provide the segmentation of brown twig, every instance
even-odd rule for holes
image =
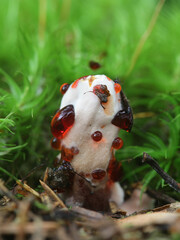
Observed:
[[[169,186],[178,192],[180,192],[180,184],[178,183],[162,169],[159,165],[151,156],[144,152],[143,154],[143,158],[142,162],[144,163],[144,162],[148,164],[162,177]]]
[[[40,194],[25,183],[24,183],[20,180],[18,180],[15,182],[27,191],[31,193],[35,196],[39,198],[40,198]]]
[[[146,191],[146,193],[155,199],[159,201],[161,201],[167,204],[176,202],[176,200],[169,196],[165,194],[158,191],[154,190],[148,188]]]
[[[47,184],[40,180],[39,180],[41,185],[49,196],[55,200],[57,202],[58,202],[61,207],[67,209],[66,205],[63,203],[63,202],[55,193]]]
[[[87,209],[77,206],[73,206],[72,209],[72,211],[80,214],[90,218],[97,219],[102,219],[103,217],[104,216],[100,213],[92,210]]]
[[[49,168],[47,167],[44,174],[43,181],[44,182],[46,183],[48,178],[48,176]]]

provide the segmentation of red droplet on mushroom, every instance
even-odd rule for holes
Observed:
[[[59,110],[58,111],[53,118],[51,122],[51,131],[54,137],[59,139],[63,138],[70,129],[72,126],[75,120],[75,114],[73,105],[68,105],[63,108]]]
[[[112,79],[110,79],[110,78],[106,76],[109,81],[112,81]]]
[[[100,180],[104,178],[106,174],[106,171],[105,171],[101,169],[98,169],[94,170],[91,174],[93,178],[93,179],[98,180]]]
[[[86,178],[90,178],[91,176],[91,174],[90,173],[86,173],[85,176]]]
[[[79,149],[78,148],[73,146],[72,148],[71,146],[71,152],[73,155],[77,155],[79,153]]]
[[[51,141],[51,147],[56,150],[60,150],[61,148],[61,143],[60,139],[54,138],[52,138]]]
[[[70,148],[65,148],[67,147],[62,146],[61,152],[61,156],[62,160],[69,161],[71,161],[72,160],[74,155],[72,153]]]
[[[91,136],[93,140],[97,142],[101,140],[102,138],[102,133],[99,131],[95,131]]]
[[[87,75],[82,77],[81,77],[78,79],[76,80],[83,80],[81,81],[85,80],[87,80],[85,79],[89,76]]]
[[[108,170],[109,180],[113,182],[116,182],[120,180],[122,176],[122,164],[119,162],[117,162],[113,154],[112,155],[112,156],[109,163]]]
[[[114,149],[118,149],[122,148],[123,144],[123,140],[120,138],[118,137],[113,140],[112,146]]]
[[[71,84],[65,83],[61,85],[60,90],[61,94],[63,94],[64,95],[68,89],[70,85]]]
[[[73,82],[71,86],[72,88],[76,88],[78,85],[80,79],[77,79],[77,80]]]
[[[129,111],[123,110],[119,110],[121,111],[117,112],[117,114],[116,114],[111,122],[114,125],[120,128],[129,132],[131,130],[132,126],[132,113]]]
[[[73,158],[75,154],[76,156],[79,152],[79,149],[78,148],[73,146],[74,147],[68,148],[67,148],[64,146],[62,146],[61,153],[61,158],[66,161],[71,161]]]
[[[114,89],[116,93],[119,93],[121,90],[121,85],[118,83],[114,83]]]
[[[108,99],[108,98],[110,95],[110,93],[106,85],[100,84],[96,85],[93,87],[93,93],[99,98],[101,103],[107,103]]]
[[[101,67],[101,63],[100,65],[99,63],[94,61],[90,61],[89,63],[89,67],[94,70],[99,69]]]
[[[123,109],[117,112],[113,119],[112,119],[111,123],[116,126],[122,129],[128,131],[126,132],[130,132],[133,124],[133,115],[131,107],[130,107],[127,99],[122,90],[120,93],[122,107]]]

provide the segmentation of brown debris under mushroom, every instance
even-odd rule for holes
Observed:
[[[3,196],[0,200],[0,239],[27,239],[31,238],[32,240],[39,239],[64,239],[68,240],[81,239],[100,239],[105,240],[110,239],[114,240],[119,239],[123,239],[130,240],[134,239],[143,240],[145,235],[147,239],[169,239],[177,239],[180,234],[180,202],[165,205],[160,208],[151,209],[147,211],[136,213],[130,216],[125,216],[123,211],[111,214],[106,214],[90,210],[77,206],[75,206],[68,210],[56,193],[53,197],[49,191],[39,193],[40,198],[37,198],[30,193],[21,200],[16,198],[5,186],[1,180],[0,185],[0,191]]]

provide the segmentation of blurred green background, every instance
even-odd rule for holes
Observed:
[[[10,174],[18,178],[24,178],[35,167],[44,162],[44,167],[34,172],[29,181],[36,185],[46,166],[51,166],[57,152],[51,149],[50,144],[51,134],[49,126],[53,115],[59,106],[61,97],[59,90],[60,85],[65,82],[69,83],[82,76],[92,74],[104,74],[113,79],[119,79],[123,89],[128,98],[133,109],[135,119],[132,133],[120,132],[120,136],[124,141],[124,147],[116,153],[118,161],[123,161],[124,173],[121,184],[127,185],[140,180],[145,189],[148,185],[154,189],[159,189],[176,198],[178,197],[150,167],[142,164],[140,157],[144,151],[155,157],[162,167],[180,183],[180,150],[179,145],[180,121],[180,1],[159,1],[155,0],[147,1],[141,0],[137,1],[129,0],[81,0],[77,1],[73,0],[0,0],[0,150],[0,175],[10,186],[13,182]],[[95,61],[101,64],[101,68],[93,71],[89,66],[89,61]]]

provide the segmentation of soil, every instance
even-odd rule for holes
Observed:
[[[116,209],[111,206],[112,212],[107,213],[94,211],[76,206],[69,208],[67,208],[63,202],[44,182],[40,181],[44,191],[40,194],[26,184],[19,181],[17,186],[13,191],[9,191],[1,180],[0,185],[0,192],[3,196],[0,200],[0,239],[33,239],[60,239],[64,240],[93,239],[102,239],[106,240],[111,239],[122,239],[126,240],[145,239],[180,239],[180,202],[175,202],[164,205],[160,207],[133,213],[128,216],[124,210]]]

